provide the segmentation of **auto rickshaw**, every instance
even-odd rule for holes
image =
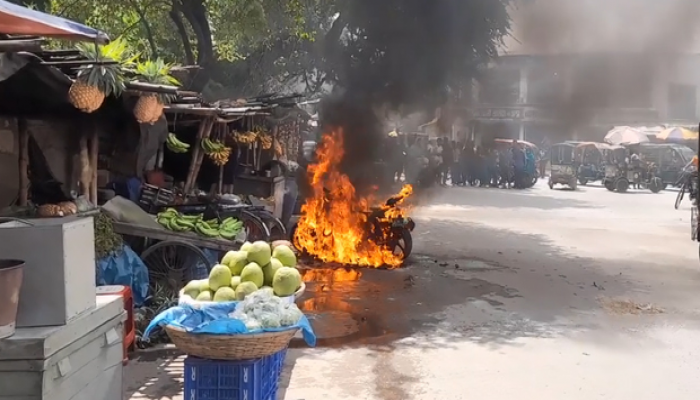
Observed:
[[[571,143],[560,143],[551,146],[550,151],[551,172],[548,184],[551,190],[557,184],[568,185],[571,189],[576,190],[577,188],[577,176],[578,168],[575,157],[575,153],[576,145]]]
[[[605,168],[607,152],[611,150],[610,145],[604,143],[590,142],[584,142],[578,144],[575,151],[575,159],[578,165],[578,181],[581,185],[585,185],[589,182],[603,180],[605,176]]]
[[[646,162],[642,161],[642,165],[637,168],[630,166],[628,160],[630,152],[628,148],[621,146],[611,146],[612,149],[608,152],[607,163],[605,167],[605,176],[603,183],[607,190],[625,194],[632,184],[643,189],[650,189],[654,194],[663,190],[663,183],[661,179],[656,176],[656,165],[652,162]]]
[[[662,144],[652,143],[644,143],[639,145],[641,153],[645,161],[654,163],[657,167],[657,176],[662,180],[664,189],[669,185],[675,185],[680,179],[683,173],[684,167],[690,163],[695,154],[693,150],[685,145],[666,143]]]

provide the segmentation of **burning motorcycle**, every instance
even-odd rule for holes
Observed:
[[[384,205],[372,207],[364,213],[366,216],[363,229],[364,236],[362,241],[370,241],[381,247],[388,249],[395,255],[402,260],[408,258],[412,251],[412,232],[415,227],[415,222],[409,217],[403,216],[399,206],[405,196],[397,195],[387,200]],[[301,216],[298,215],[291,218],[287,231],[291,234],[289,240],[293,243]],[[297,249],[303,252],[303,249]]]
[[[374,207],[368,212],[367,225],[368,239],[391,250],[395,255],[399,256],[404,260],[412,253],[412,232],[415,227],[415,222],[409,217],[404,217],[393,211],[398,211],[398,206],[399,200],[396,198],[390,198],[384,206]]]

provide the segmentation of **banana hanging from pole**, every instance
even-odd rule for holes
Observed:
[[[176,153],[186,153],[190,150],[190,145],[181,141],[177,138],[175,134],[169,133],[167,137],[165,142],[166,146],[171,152]]]
[[[232,149],[221,142],[217,141],[213,141],[207,138],[201,140],[201,146],[206,155],[213,161],[215,165],[222,166],[228,163]]]

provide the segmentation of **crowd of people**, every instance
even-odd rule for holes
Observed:
[[[431,138],[420,136],[409,138],[397,135],[389,137],[387,152],[393,181],[398,181],[402,179],[411,184],[422,186],[441,185],[513,188],[526,188],[536,174],[539,155],[515,140],[505,148],[498,149],[496,145],[475,146],[473,142],[456,142],[445,137],[439,138]]]

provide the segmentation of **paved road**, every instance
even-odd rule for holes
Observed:
[[[674,192],[614,194],[600,187],[582,187],[578,191],[550,190],[544,184],[527,191],[467,188],[447,188],[434,193],[413,213],[418,222],[411,265],[396,271],[364,270],[359,281],[312,284],[306,308],[319,310],[319,334],[324,337],[339,336],[339,326],[358,331],[351,337],[322,340],[317,349],[291,349],[283,376],[280,398],[286,400],[441,400],[446,399],[621,400],[696,399],[700,389],[700,264],[697,245],[689,240],[689,206],[673,210]],[[162,372],[158,382],[168,382],[176,397],[178,367],[172,367],[174,372]],[[143,380],[146,364],[130,368],[131,393],[139,387],[134,374]],[[134,398],[165,398],[167,391],[149,390],[144,386]],[[343,321],[343,316],[352,316],[352,322]]]

